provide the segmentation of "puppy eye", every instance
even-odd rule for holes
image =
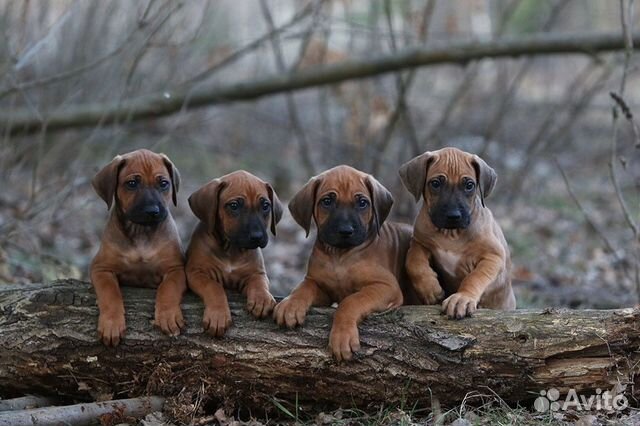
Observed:
[[[474,190],[475,188],[475,182],[468,180],[465,184],[465,191],[470,192]]]
[[[333,199],[329,197],[323,197],[325,198],[321,199],[321,204],[326,207],[328,207],[332,205],[333,203]]]
[[[432,189],[437,190],[441,188],[442,184],[442,182],[438,179],[434,179],[430,181],[429,184]]]
[[[271,207],[271,205],[268,201],[264,200],[263,202],[262,200],[262,210],[265,212],[269,211]]]
[[[165,180],[161,180],[159,183],[159,186],[161,190],[165,190],[169,188],[170,184],[169,181]]]
[[[136,189],[138,186],[138,181],[132,179],[125,182],[126,187],[130,189]]]
[[[236,201],[232,201],[227,204],[228,208],[233,211],[237,211],[240,207],[239,203]]]
[[[360,198],[357,203],[358,208],[363,209],[367,208],[370,205],[369,200],[368,200],[364,198]]]

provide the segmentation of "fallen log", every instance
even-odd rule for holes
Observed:
[[[513,312],[480,311],[474,317],[455,322],[442,317],[436,307],[405,307],[366,319],[360,327],[362,350],[352,362],[337,364],[326,349],[333,309],[312,309],[303,328],[282,331],[270,320],[257,321],[244,312],[241,299],[230,297],[234,324],[223,339],[212,338],[201,331],[202,303],[193,295],[186,296],[182,307],[188,327],[176,338],[165,337],[152,325],[154,292],[146,289],[124,288],[128,332],[123,342],[116,349],[102,347],[96,336],[97,310],[90,284],[65,279],[46,285],[0,285],[0,397],[37,393],[78,400],[100,400],[148,395],[197,399],[237,407],[272,409],[283,401],[295,401],[303,409],[363,407],[373,403],[391,404],[405,402],[428,407],[436,398],[442,406],[453,406],[471,392],[494,392],[507,402],[531,400],[552,387],[564,394],[571,389],[587,393],[617,385],[630,397],[637,397],[640,336],[640,310],[520,310]]]

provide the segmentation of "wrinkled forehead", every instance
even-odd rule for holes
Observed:
[[[163,159],[160,155],[149,153],[137,153],[133,155],[126,155],[122,158],[125,160],[120,172],[120,176],[122,177],[135,174],[145,177],[155,178],[156,176],[161,175],[168,176],[168,171]]]
[[[446,152],[439,153],[431,165],[428,170],[427,179],[443,175],[449,180],[457,181],[464,177],[468,177],[475,178],[476,172],[471,161],[471,155],[453,151],[444,151]]]
[[[353,200],[356,194],[361,194],[366,196],[370,196],[366,181],[364,174],[356,173],[348,173],[337,171],[325,176],[322,180],[317,190],[316,196],[321,197],[329,193],[335,193],[339,200]]]
[[[223,179],[224,186],[220,193],[221,199],[226,200],[237,198],[243,198],[250,201],[257,200],[261,198],[268,198],[268,191],[265,183],[257,178],[250,176],[232,177]]]

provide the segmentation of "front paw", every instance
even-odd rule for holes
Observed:
[[[359,332],[356,324],[352,324],[344,326],[337,326],[334,324],[331,331],[329,341],[329,348],[338,362],[343,360],[347,361],[352,359],[353,353],[360,349]]]
[[[246,307],[247,311],[251,313],[254,317],[258,318],[262,318],[266,317],[271,314],[276,303],[275,299],[273,297],[267,290],[258,292],[252,293],[247,294],[247,302]]]
[[[438,304],[444,299],[445,293],[439,283],[435,280],[422,280],[414,282],[414,288],[417,296],[421,303],[427,305],[431,305]]]
[[[227,329],[231,326],[232,322],[229,306],[221,306],[205,307],[202,324],[205,331],[211,335],[217,337],[223,337]]]
[[[156,306],[154,324],[160,328],[162,332],[170,336],[178,336],[185,325],[180,305],[166,307]]]
[[[304,322],[308,308],[308,304],[298,299],[287,297],[274,307],[273,314],[274,319],[279,326],[285,326],[289,328],[293,328],[298,325],[302,325]]]
[[[463,293],[458,292],[447,298],[442,304],[442,312],[446,314],[450,319],[461,319],[466,316],[470,316],[477,311],[477,300]]]
[[[106,314],[100,313],[98,323],[98,329],[99,339],[107,346],[112,346],[114,347],[118,345],[125,332],[125,319],[123,311],[122,313],[110,314]]]

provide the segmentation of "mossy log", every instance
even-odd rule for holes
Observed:
[[[61,397],[76,401],[156,395],[170,397],[189,395],[234,407],[274,408],[274,400],[296,401],[303,409],[363,407],[373,403],[406,403],[429,406],[436,398],[442,406],[453,406],[471,392],[494,393],[509,402],[532,400],[544,389],[556,388],[565,393],[571,388],[585,392],[626,384],[627,396],[637,397],[640,354],[640,309],[600,310],[522,310],[507,312],[480,310],[474,317],[457,321],[441,316],[437,307],[409,306],[367,318],[360,326],[362,349],[352,362],[336,363],[326,349],[333,308],[311,309],[304,326],[294,330],[281,330],[270,320],[255,320],[244,311],[241,298],[230,297],[233,325],[222,340],[203,333],[200,324],[203,306],[198,298],[188,293],[182,305],[187,327],[179,337],[169,338],[152,326],[154,293],[149,289],[124,288],[127,324],[125,340],[116,348],[106,348],[96,339],[97,312],[93,291],[88,283],[63,279],[46,285],[0,285],[0,398],[32,394]]]

